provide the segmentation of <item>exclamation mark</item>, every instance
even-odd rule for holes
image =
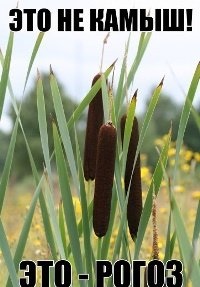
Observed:
[[[192,31],[192,18],[193,10],[191,9],[186,9],[187,24],[187,31]]]

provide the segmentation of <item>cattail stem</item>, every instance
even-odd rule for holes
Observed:
[[[102,242],[102,238],[98,238],[98,242],[97,251],[97,260],[100,260],[101,258],[101,252]]]

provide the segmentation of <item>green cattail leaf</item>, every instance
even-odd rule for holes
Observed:
[[[143,57],[151,37],[152,33],[148,32],[149,33],[142,32],[140,36],[140,38],[136,55],[134,59],[127,77],[127,79],[125,79],[126,69],[126,64],[127,66],[126,60],[128,52],[128,50],[130,42],[130,34],[128,41],[124,57],[120,79],[117,91],[116,104],[116,114],[119,115],[119,112],[123,102],[125,96],[127,91],[130,87],[130,86],[134,79],[136,73]]]
[[[125,169],[127,160],[127,156],[129,147],[130,140],[132,132],[134,118],[135,114],[136,104],[136,92],[134,96],[131,101],[130,105],[129,105],[127,113],[125,126],[123,138],[123,157],[122,170],[122,174],[126,173],[125,172]]]
[[[85,255],[86,267],[86,271],[89,275],[90,281],[89,279],[88,285],[89,287],[93,287],[94,285],[93,281],[92,264],[92,253],[93,253],[90,236],[91,236],[90,227],[90,220],[88,212],[88,207],[86,193],[84,180],[84,176],[82,166],[80,150],[78,141],[77,137],[77,133],[76,136],[76,148],[77,152],[78,168],[79,172],[80,190],[80,195],[82,214],[82,224],[83,228],[84,244]]]
[[[180,152],[183,141],[183,139],[185,131],[189,117],[193,101],[198,85],[200,77],[200,63],[198,63],[198,64],[195,71],[189,88],[184,105],[182,111],[180,120],[179,125],[177,138],[176,143],[176,153],[175,157],[174,176],[174,181],[176,177],[176,172],[178,167]]]
[[[113,254],[111,262],[117,262],[115,261],[119,258],[121,246],[122,246],[123,237],[125,230],[124,231],[126,224],[127,207],[128,201],[128,197],[126,197],[124,203],[124,205],[122,211],[120,221],[118,232],[115,243]],[[113,281],[114,280],[110,279],[108,285],[108,287],[112,287],[113,285]]]
[[[40,46],[43,39],[45,33],[43,32],[41,32],[39,33],[34,46],[31,56],[30,61],[29,63],[27,72],[25,81],[23,93],[25,92],[26,87],[30,73],[35,59]]]
[[[39,183],[39,177],[35,163],[30,149],[29,144],[26,137],[20,117],[20,112],[21,106],[19,110],[18,108],[10,80],[8,80],[8,89],[11,96],[12,102],[13,107],[17,117],[18,117],[19,124],[23,134],[28,154],[33,174],[36,183],[36,187]],[[52,232],[46,205],[43,194],[41,193],[40,192],[39,198],[44,226],[45,233],[47,240],[48,243],[51,250],[52,255],[55,261],[57,258],[57,252],[56,250]],[[3,67],[4,62],[4,58],[2,53],[0,50],[0,60]]]
[[[123,55],[123,60],[120,73],[120,77],[118,83],[117,92],[116,90],[115,105],[116,115],[119,116],[119,112],[121,108],[121,103],[122,105],[124,97],[123,90],[123,86],[125,78],[127,65],[127,58],[130,44],[131,34],[130,32],[128,39],[125,49],[124,56]]]
[[[82,259],[79,239],[76,220],[74,208],[73,204],[72,195],[69,184],[69,179],[67,171],[66,163],[65,161],[63,152],[56,125],[53,122],[53,132],[55,151],[57,167],[59,178],[60,189],[61,191],[62,196],[63,206],[65,217],[66,222],[73,256],[76,268],[78,274],[83,272],[83,264]]]
[[[45,103],[44,96],[42,80],[38,74],[37,89],[37,102],[38,118],[39,128],[41,141],[44,158],[47,171],[50,181],[51,183],[52,181],[52,177],[50,161],[49,147],[48,138],[47,126],[46,115]],[[52,183],[51,186],[52,188]]]
[[[200,116],[195,108],[192,106],[191,108],[191,112],[195,121],[196,124],[200,132]]]
[[[19,238],[15,252],[13,260],[15,267],[17,273],[19,269],[19,264],[22,259],[26,245],[30,228],[33,218],[35,210],[36,205],[41,191],[41,185],[43,181],[42,177],[36,189],[31,201],[30,206],[27,213]],[[10,276],[7,281],[6,287],[13,287]]]
[[[137,156],[137,155],[140,150],[144,140],[147,130],[155,109],[157,105],[159,99],[163,84],[163,80],[165,79],[162,79],[162,80],[159,85],[158,85],[154,91],[148,106],[148,108],[145,115],[142,126],[140,133],[139,141],[138,146],[138,147],[136,154],[136,158]]]
[[[18,119],[17,119],[13,130],[9,146],[5,163],[1,179],[0,186],[0,214],[1,214],[3,206],[4,199],[9,179],[11,169],[13,158],[14,151],[16,140],[17,133],[18,127]]]
[[[64,213],[63,209],[62,200],[59,205],[59,228],[62,240],[63,245],[65,252],[65,257],[68,258],[67,247],[66,231],[65,224]]]
[[[144,236],[149,220],[151,214],[153,201],[153,196],[155,192],[156,197],[158,193],[160,188],[161,183],[163,176],[163,167],[165,167],[167,163],[168,155],[168,151],[170,146],[171,138],[171,131],[170,131],[165,142],[165,144],[162,150],[156,167],[154,172],[150,186],[148,192],[141,217],[137,235],[137,238],[135,244],[135,250],[134,259],[137,260],[139,255],[139,253],[143,240]]]
[[[167,233],[166,240],[165,255],[163,262],[165,263],[172,258],[170,256],[171,252],[171,249],[170,251],[171,247],[171,211],[170,211],[168,223]]]
[[[126,87],[127,84],[127,88],[129,88],[131,84],[132,83],[135,76],[137,70],[140,64],[143,57],[148,44],[151,37],[151,33],[147,32],[149,33],[142,32],[140,38],[138,47],[136,56],[134,61],[128,74],[127,81],[128,82],[124,85],[124,89],[125,91]]]
[[[7,238],[6,237],[5,231],[0,217],[0,235],[1,233],[0,240],[0,248],[4,258],[8,271],[9,272],[12,285],[13,286],[18,286],[18,279],[17,275],[10,250]]]
[[[199,286],[200,278],[200,270],[199,265],[196,260],[195,257],[194,251],[190,243],[189,237],[188,237],[184,223],[174,195],[171,191],[170,193],[171,201],[171,207],[173,219],[175,227],[179,245],[182,256],[184,269],[185,267],[189,273],[192,282],[192,286],[197,287]]]
[[[75,161],[74,154],[72,147],[71,139],[70,137],[66,119],[63,106],[61,99],[60,92],[57,83],[56,79],[53,73],[51,73],[50,78],[50,83],[53,100],[57,120],[59,129],[64,147],[65,151],[68,161],[70,170],[76,190],[79,191],[79,183]]]
[[[193,238],[192,240],[194,246],[197,241],[199,237],[200,229],[200,203],[199,201],[196,215],[195,221],[193,233]]]
[[[110,101],[108,91],[108,87],[105,76],[106,75],[102,74],[102,81],[101,85],[102,93],[103,106],[104,114],[104,118],[105,122],[108,122],[110,119]]]
[[[4,63],[3,64],[3,68],[1,76],[0,85],[0,119],[1,119],[4,102],[6,92],[7,88],[8,81],[10,68],[11,59],[13,47],[14,37],[14,33],[12,32],[11,31],[9,37],[8,41],[7,46]]]
[[[53,234],[55,239],[55,242],[57,246],[61,258],[65,258],[65,248],[64,248],[60,230],[59,228],[59,224],[57,220],[57,214],[54,201],[52,192],[50,187],[49,186],[49,179],[46,174],[46,180],[44,192],[45,196],[45,201],[47,204],[48,212],[50,220],[52,227]]]

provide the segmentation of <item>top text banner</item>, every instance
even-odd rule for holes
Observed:
[[[37,10],[35,9],[17,9],[11,9],[9,13],[9,27],[11,31],[17,32],[22,30],[29,31],[33,31],[37,29],[42,32],[46,32],[52,29],[59,31],[103,31],[139,31],[143,32],[154,31],[192,31],[193,15],[193,9],[154,9],[150,11],[143,9],[64,9],[58,9],[56,13],[52,13],[49,9],[45,8]]]

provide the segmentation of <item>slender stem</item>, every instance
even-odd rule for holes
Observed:
[[[108,36],[109,38],[109,32],[104,39],[103,42],[102,52],[101,59],[100,69],[100,73],[102,73],[103,61],[104,56],[104,52],[105,44],[107,44]]]
[[[100,260],[101,258],[101,250],[102,242],[102,238],[98,238],[98,242],[97,255],[97,259]]]

